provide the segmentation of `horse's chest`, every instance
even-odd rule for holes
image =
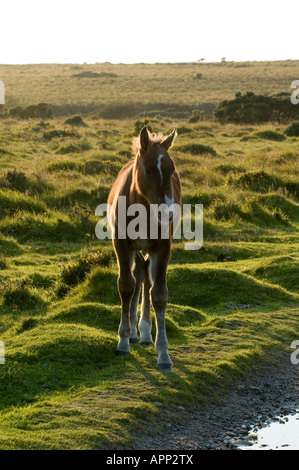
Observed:
[[[136,239],[131,241],[134,249],[138,251],[148,251],[149,247],[149,240],[147,239]]]

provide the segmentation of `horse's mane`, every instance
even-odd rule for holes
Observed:
[[[166,137],[161,134],[162,133],[154,134],[149,133],[150,142],[150,146],[152,144],[163,142],[161,141]],[[132,141],[132,152],[134,156],[135,157],[140,147],[140,136],[136,137],[134,137]]]

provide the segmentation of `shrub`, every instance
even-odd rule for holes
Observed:
[[[257,95],[251,92],[247,92],[243,96],[240,92],[235,95],[235,99],[231,100],[225,100],[218,105],[214,113],[216,119],[222,122],[227,122],[255,124],[276,120],[279,121],[293,119],[298,115],[298,110],[290,101],[288,93],[279,93],[281,94],[271,96]]]
[[[241,211],[239,205],[235,203],[231,203],[227,202],[224,203],[220,202],[215,205],[214,210],[214,216],[216,220],[228,220],[232,218],[233,216],[237,215],[241,215]]]
[[[84,71],[77,74],[73,74],[73,77],[78,78],[117,78],[118,76],[117,74],[109,72],[101,72],[99,73],[91,71]]]
[[[23,321],[21,325],[16,332],[21,333],[23,332],[31,329],[37,326],[39,322],[38,321],[37,319],[32,318],[28,318]]]
[[[3,270],[7,268],[8,266],[7,261],[4,256],[0,255],[0,270]]]
[[[299,122],[294,122],[289,126],[288,126],[284,132],[287,136],[292,137],[299,137]]]
[[[15,167],[13,171],[8,171],[4,178],[4,186],[6,186],[10,188],[11,189],[16,189],[20,191],[20,192],[24,192],[29,186],[29,182],[24,172],[20,172],[16,170],[16,168]]]
[[[115,176],[118,174],[123,164],[109,160],[99,161],[101,160],[90,160],[85,163],[85,173],[87,174],[91,174],[93,175],[99,173],[108,173]]]
[[[69,118],[63,123],[72,126],[83,127],[87,127],[87,124],[85,123],[80,115],[76,115],[71,118]]]
[[[48,165],[48,170],[51,171],[83,171],[84,167],[84,165],[80,163],[70,160],[60,160],[53,162]]]
[[[77,153],[81,153],[81,150],[79,146],[75,144],[68,144],[70,145],[63,146],[59,148],[56,152],[58,154],[64,154]]]
[[[235,166],[231,164],[221,164],[216,167],[217,172],[218,171],[224,175],[229,175],[227,174],[233,173],[235,174],[245,172],[245,168],[240,166]]]
[[[196,123],[200,121],[202,121],[206,118],[206,114],[204,110],[194,110],[193,109],[192,114],[188,121],[190,123]]]
[[[59,154],[80,153],[91,149],[92,147],[88,139],[84,138],[81,140],[76,144],[71,143],[65,146],[60,147],[55,153]]]
[[[9,189],[16,190],[20,192],[28,192],[33,193],[38,192],[43,192],[47,187],[47,183],[39,177],[36,181],[29,180],[24,172],[18,171],[14,168],[13,170],[9,170],[0,180],[0,187],[8,188]]]
[[[90,252],[86,254],[81,254],[80,258],[76,261],[64,265],[61,274],[59,283],[56,289],[56,293],[60,298],[66,295],[71,287],[73,287],[77,285],[85,280],[87,274],[91,271],[93,267],[98,266],[109,266],[112,260],[112,256],[110,252],[99,251],[95,252]]]
[[[182,151],[183,152],[191,153],[193,155],[209,154],[215,156],[217,155],[216,151],[211,147],[206,145],[200,144],[187,144],[179,147],[178,150]]]
[[[24,285],[26,281],[23,280],[15,286],[9,285],[5,290],[3,296],[3,304],[6,306],[14,308],[12,309],[21,310],[34,309],[43,303],[42,299],[36,294],[32,292],[29,288]]]
[[[266,131],[262,131],[256,132],[256,135],[261,138],[269,140],[278,141],[282,141],[286,139],[286,138],[283,134],[270,130],[264,130]]]
[[[272,189],[276,189],[281,186],[282,186],[282,182],[277,178],[263,171],[259,171],[257,172],[247,172],[240,176],[236,181],[237,185],[253,191],[262,192],[266,192]]]
[[[36,118],[45,119],[49,119],[54,117],[53,109],[49,104],[45,103],[40,103],[36,105],[31,105],[27,107],[23,108],[19,106],[12,108],[9,112],[9,116],[19,119],[38,119]]]
[[[43,136],[46,141],[49,141],[53,139],[54,138],[69,137],[73,137],[77,135],[73,132],[66,131],[60,130],[52,130],[50,131],[44,132]]]

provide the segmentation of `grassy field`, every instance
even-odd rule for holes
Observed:
[[[169,303],[167,311],[167,331],[174,370],[173,374],[163,375],[156,370],[156,353],[153,347],[136,346],[129,357],[115,356],[120,311],[115,257],[109,241],[101,242],[94,235],[96,222],[95,207],[106,200],[110,188],[119,170],[131,157],[131,140],[141,122],[136,125],[136,119],[110,120],[92,114],[84,116],[85,128],[65,125],[65,117],[44,121],[20,121],[4,118],[0,123],[0,339],[5,344],[5,364],[0,365],[0,449],[95,449],[131,447],[131,430],[142,430],[148,420],[156,422],[159,433],[159,418],[167,410],[173,419],[182,420],[179,404],[189,409],[220,397],[233,383],[264,361],[272,362],[298,338],[299,316],[299,255],[299,191],[298,138],[284,136],[286,125],[240,126],[219,124],[210,120],[194,123],[182,118],[149,117],[149,125],[154,132],[169,133],[176,124],[179,135],[171,152],[182,180],[183,202],[204,204],[204,242],[201,251],[185,252],[183,241],[175,241],[168,273]],[[67,70],[70,76],[87,67],[97,72],[133,75],[133,66],[99,65],[92,66],[32,66],[0,67],[0,78],[6,83],[16,83],[16,70],[24,75],[24,91],[47,72],[47,84],[59,80],[60,70]],[[244,89],[258,91],[259,82],[249,81],[253,69],[269,77],[268,91],[285,91],[295,76],[282,80],[283,70],[291,70],[294,62],[287,62],[271,85],[266,64],[252,63],[245,67],[226,66],[225,98],[237,91],[239,74],[244,73]],[[173,74],[168,87],[180,88],[173,76],[181,70],[187,71],[184,98],[177,95],[175,102],[192,103],[193,88],[187,82],[200,66],[204,76],[223,66],[190,65],[138,66],[132,79],[136,89],[139,70],[143,80],[143,96],[134,95],[137,101],[150,102],[144,91],[147,81],[145,70],[150,69],[158,78],[168,70]],[[20,90],[10,97],[11,103],[24,105],[45,100],[49,88],[42,90],[37,86],[34,100]],[[59,98],[50,97],[45,101],[57,104],[75,103],[76,90],[65,82],[58,90]],[[170,102],[165,88],[150,80],[147,88],[155,90],[155,102]],[[118,93],[125,104],[134,91],[119,90],[110,84],[108,102],[117,101]],[[218,92],[206,83],[207,101],[213,102]],[[81,103],[89,103],[95,85],[91,82]],[[212,148],[208,153],[198,154],[199,144]],[[227,262],[216,262],[220,253],[230,257]],[[228,78],[230,73],[235,76],[234,89]],[[279,134],[286,138],[273,140]]]
[[[6,107],[23,106],[45,102],[53,104],[56,116],[68,113],[87,112],[97,111],[104,118],[134,117],[137,112],[155,115],[167,112],[170,117],[185,117],[194,109],[204,109],[208,117],[217,104],[225,99],[232,99],[237,92],[244,93],[248,91],[268,95],[284,92],[291,92],[291,82],[297,78],[299,61],[203,63],[169,64],[139,64],[135,65],[119,64],[68,64],[14,65],[0,65],[0,79],[5,83],[6,99]]]

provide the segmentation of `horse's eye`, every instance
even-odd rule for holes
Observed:
[[[151,170],[150,169],[146,169],[146,174],[149,175],[151,174]]]

